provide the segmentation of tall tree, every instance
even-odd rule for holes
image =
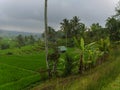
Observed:
[[[49,25],[47,31],[48,29],[47,34],[48,41],[55,42],[55,39],[56,31],[51,27]]]
[[[34,44],[36,40],[35,39],[33,35],[30,35],[29,38],[30,39],[29,44]]]
[[[48,75],[50,78],[50,69],[48,59],[48,46],[47,33],[48,29],[47,31],[48,27],[47,16],[47,1],[49,0],[45,0],[44,15],[44,19],[45,29],[45,46],[46,58],[46,64],[48,71]]]
[[[0,46],[2,42],[2,39],[4,38],[0,37]]]
[[[100,23],[93,23],[90,27],[92,31],[102,30],[100,29],[103,27],[98,24]]]
[[[72,31],[71,29],[73,36],[76,36],[78,32],[79,28],[80,30],[80,25],[79,21],[80,21],[79,17],[75,16],[70,20],[70,21],[72,28],[71,27]]]
[[[109,30],[110,38],[111,40],[115,41],[120,40],[120,20],[113,17],[109,18],[108,17],[106,24],[107,29]]]
[[[97,40],[98,40],[102,37],[100,36],[104,33],[100,33],[102,32],[102,26],[98,24],[100,23],[94,23],[90,26],[91,30],[91,33],[92,37],[91,38],[96,41]]]
[[[79,38],[80,37],[84,37],[85,28],[85,24],[81,23],[79,17],[75,16],[70,20],[70,21],[72,28],[71,26],[72,38],[73,36]]]
[[[60,23],[61,25],[61,29],[65,32],[66,42],[66,48],[67,46],[68,41],[67,43],[68,39],[67,41],[68,38],[68,33],[70,37],[70,27],[69,29],[70,25],[69,20],[67,19],[62,19],[64,20]]]
[[[62,19],[64,20],[60,23],[61,25],[61,30],[63,30],[65,34],[66,40],[66,46],[68,46],[67,44],[69,43],[69,46],[71,46],[73,45],[72,41],[73,43],[73,37],[78,37],[76,38],[81,37],[85,36],[84,35],[85,29],[85,24],[81,23],[79,17],[75,16],[73,18],[69,20],[67,19]]]
[[[25,46],[25,40],[24,36],[22,36],[21,34],[16,37],[17,45],[19,48],[23,46]]]
[[[116,12],[116,13],[115,17],[116,15],[119,19],[120,17],[120,0],[119,1],[117,7],[115,8]]]

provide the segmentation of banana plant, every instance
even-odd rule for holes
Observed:
[[[81,52],[80,54],[79,63],[79,73],[82,73],[83,72],[83,68],[84,56],[85,47],[84,43],[84,39],[82,37],[79,43],[78,41],[74,36],[74,40],[77,48],[79,48]]]
[[[96,42],[93,42],[87,45],[85,45],[84,40],[82,37],[79,44],[78,40],[75,38],[74,37],[75,44],[76,42],[76,47],[80,49],[81,52],[80,52],[79,67],[79,72],[82,73],[84,69],[85,70],[88,68],[89,69],[91,65],[95,65],[97,61],[98,58],[103,55],[103,52],[100,51]]]
[[[106,39],[102,39],[99,41],[98,42],[98,46],[101,52],[102,51],[103,51],[105,55],[106,54],[110,52],[110,40],[108,36]]]

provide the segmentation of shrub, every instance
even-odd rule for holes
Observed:
[[[13,53],[11,52],[7,52],[6,55],[13,55]]]
[[[70,55],[66,53],[64,65],[65,65],[63,76],[67,76],[71,74],[72,74],[72,70],[74,65],[73,66],[74,60],[71,55]]]
[[[2,50],[10,48],[10,45],[5,43],[3,43],[2,45],[1,43],[1,48]]]

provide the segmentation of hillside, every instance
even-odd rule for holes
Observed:
[[[9,37],[7,38],[18,36],[20,34],[26,36],[32,35],[37,37],[40,38],[41,37],[41,33],[33,33],[27,32],[23,32],[13,31],[15,30],[11,31],[5,30],[0,30],[0,37]]]

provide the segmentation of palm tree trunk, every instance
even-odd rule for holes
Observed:
[[[67,46],[67,30],[66,32],[66,48]]]
[[[47,21],[47,0],[45,0],[44,15],[44,19],[45,29],[45,46],[46,58],[46,64],[48,72],[48,76],[50,77],[50,69],[48,59],[48,46],[47,33],[48,30],[47,29],[48,26]]]

